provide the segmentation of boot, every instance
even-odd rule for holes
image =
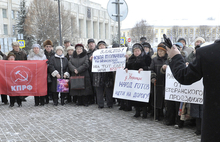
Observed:
[[[134,116],[134,117],[138,118],[136,117],[140,117],[140,109],[141,108],[137,107],[135,108],[136,112]]]
[[[61,98],[61,104],[62,106],[66,103],[64,103],[64,98]]]

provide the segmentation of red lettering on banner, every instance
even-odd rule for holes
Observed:
[[[129,73],[129,78],[127,79],[132,80],[143,80],[141,79],[143,78],[139,77],[132,76],[132,73]]]

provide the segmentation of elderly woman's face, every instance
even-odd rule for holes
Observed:
[[[33,50],[35,54],[38,54],[39,52],[39,48],[38,47],[34,47]]]
[[[58,49],[56,52],[56,54],[60,56],[61,55],[63,54],[62,50]]]
[[[77,55],[81,54],[83,51],[82,47],[80,46],[78,46],[77,45],[76,50]]]
[[[100,50],[101,49],[105,49],[106,48],[105,44],[102,44],[102,43],[98,46]]]
[[[141,54],[141,50],[139,48],[135,48],[134,51],[134,56],[136,56],[136,57],[140,55]]]
[[[70,49],[72,50],[68,50],[68,55],[73,55],[74,50]]]
[[[13,56],[11,56],[7,59],[10,61],[14,61],[15,59],[15,57]]]

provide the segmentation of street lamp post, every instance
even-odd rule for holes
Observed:
[[[62,46],[62,41],[61,28],[61,22],[60,9],[60,0],[58,0],[58,7],[59,21],[59,29],[60,41],[59,45]]]

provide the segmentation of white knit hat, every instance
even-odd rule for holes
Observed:
[[[70,45],[67,49],[67,51],[71,50],[75,50],[75,47],[71,46]]]
[[[63,53],[64,51],[64,50],[62,46],[57,46],[55,50],[56,53],[58,49],[59,50],[60,49]]]
[[[199,38],[196,38],[194,43],[195,43],[200,40],[201,41],[203,42],[201,43],[205,43],[205,39],[201,37],[197,37]]]

